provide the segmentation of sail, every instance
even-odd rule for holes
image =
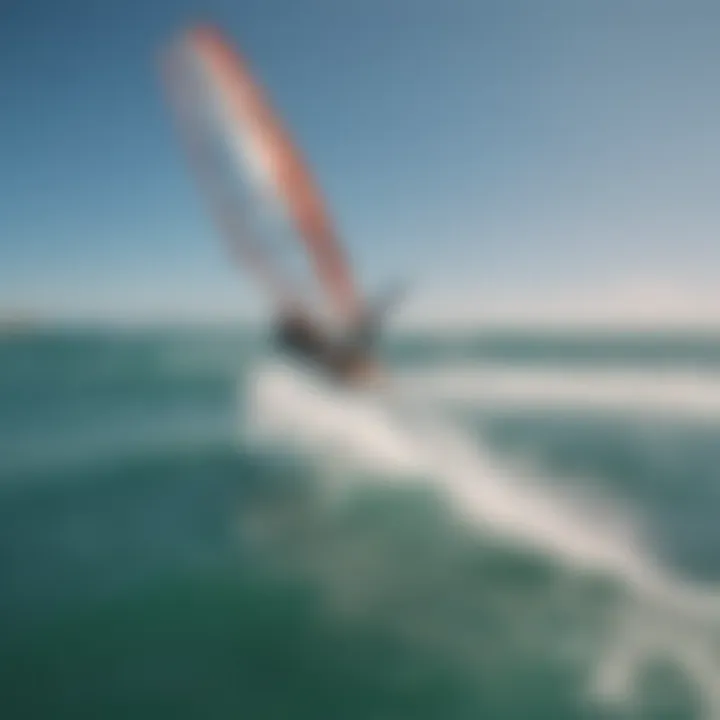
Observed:
[[[337,319],[348,324],[353,322],[360,309],[352,276],[336,231],[305,161],[287,133],[262,90],[251,75],[246,62],[224,39],[218,30],[208,27],[191,29],[172,49],[165,62],[164,77],[194,169],[212,204],[213,213],[241,260],[269,286],[276,299],[286,303],[298,295],[291,280],[282,272],[282,264],[267,245],[267,238],[276,236],[283,219],[287,220],[294,234],[294,242],[300,241],[326,302]]]

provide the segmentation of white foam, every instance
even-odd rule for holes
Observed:
[[[410,474],[419,472],[423,467],[412,438],[402,432],[374,400],[338,390],[330,391],[322,382],[310,375],[280,364],[265,367],[254,375],[249,385],[250,395],[248,410],[249,428],[255,438],[263,440],[277,438],[294,445],[327,452],[377,471]]]
[[[459,365],[409,373],[402,378],[401,382],[405,392],[431,399],[463,403],[478,403],[522,407],[535,406],[563,408],[593,408],[604,411],[626,412],[655,416],[659,413],[685,418],[708,419],[720,419],[720,373],[675,370],[647,371],[580,369],[565,368],[541,370],[509,369],[492,365],[478,366]]]
[[[650,649],[670,652],[702,684],[715,712],[720,713],[720,700],[711,681],[719,671],[710,642],[720,619],[720,605],[716,591],[683,584],[659,567],[634,532],[618,532],[616,526],[583,513],[573,502],[540,483],[516,475],[486,448],[422,404],[397,395],[381,399],[332,390],[289,369],[278,365],[263,369],[252,379],[251,424],[260,435],[287,438],[304,447],[345,457],[401,478],[420,471],[435,482],[461,518],[502,539],[551,556],[574,569],[604,573],[623,583],[630,592],[633,617],[640,617],[633,634],[618,638],[604,667],[599,668],[596,689],[607,699],[626,687],[627,677]]]

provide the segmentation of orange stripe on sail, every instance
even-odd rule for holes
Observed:
[[[336,309],[348,320],[352,320],[359,310],[353,280],[334,229],[308,169],[299,152],[271,108],[261,89],[253,80],[242,57],[227,45],[217,30],[207,27],[193,29],[189,35],[190,43],[200,57],[224,99],[234,122],[238,125],[241,133],[245,133],[253,151],[285,205],[309,251],[320,282]]]

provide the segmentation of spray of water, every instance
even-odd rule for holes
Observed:
[[[263,366],[252,378],[248,430],[258,437],[280,437],[309,452],[324,453],[400,479],[422,476],[432,478],[461,518],[504,542],[522,545],[579,571],[604,574],[627,588],[627,600],[615,638],[595,672],[593,690],[602,700],[623,701],[631,697],[632,682],[638,668],[654,653],[670,655],[701,689],[709,717],[720,717],[720,694],[715,681],[720,672],[714,637],[720,623],[720,596],[712,589],[696,587],[679,581],[654,561],[652,554],[633,532],[620,532],[608,522],[600,522],[544,484],[519,477],[485,447],[423,401],[417,385],[412,398],[401,392],[380,397],[364,396],[325,387],[323,383],[282,365]]]

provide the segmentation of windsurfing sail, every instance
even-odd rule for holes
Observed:
[[[319,289],[320,301],[335,321],[346,328],[354,325],[362,309],[351,272],[336,231],[306,162],[271,106],[268,98],[253,77],[244,58],[232,48],[217,29],[204,26],[191,29],[171,46],[163,61],[163,77],[191,162],[201,186],[210,202],[212,211],[235,256],[262,281],[278,303],[306,306],[305,289],[300,289],[275,241],[281,236],[303,249]]]

